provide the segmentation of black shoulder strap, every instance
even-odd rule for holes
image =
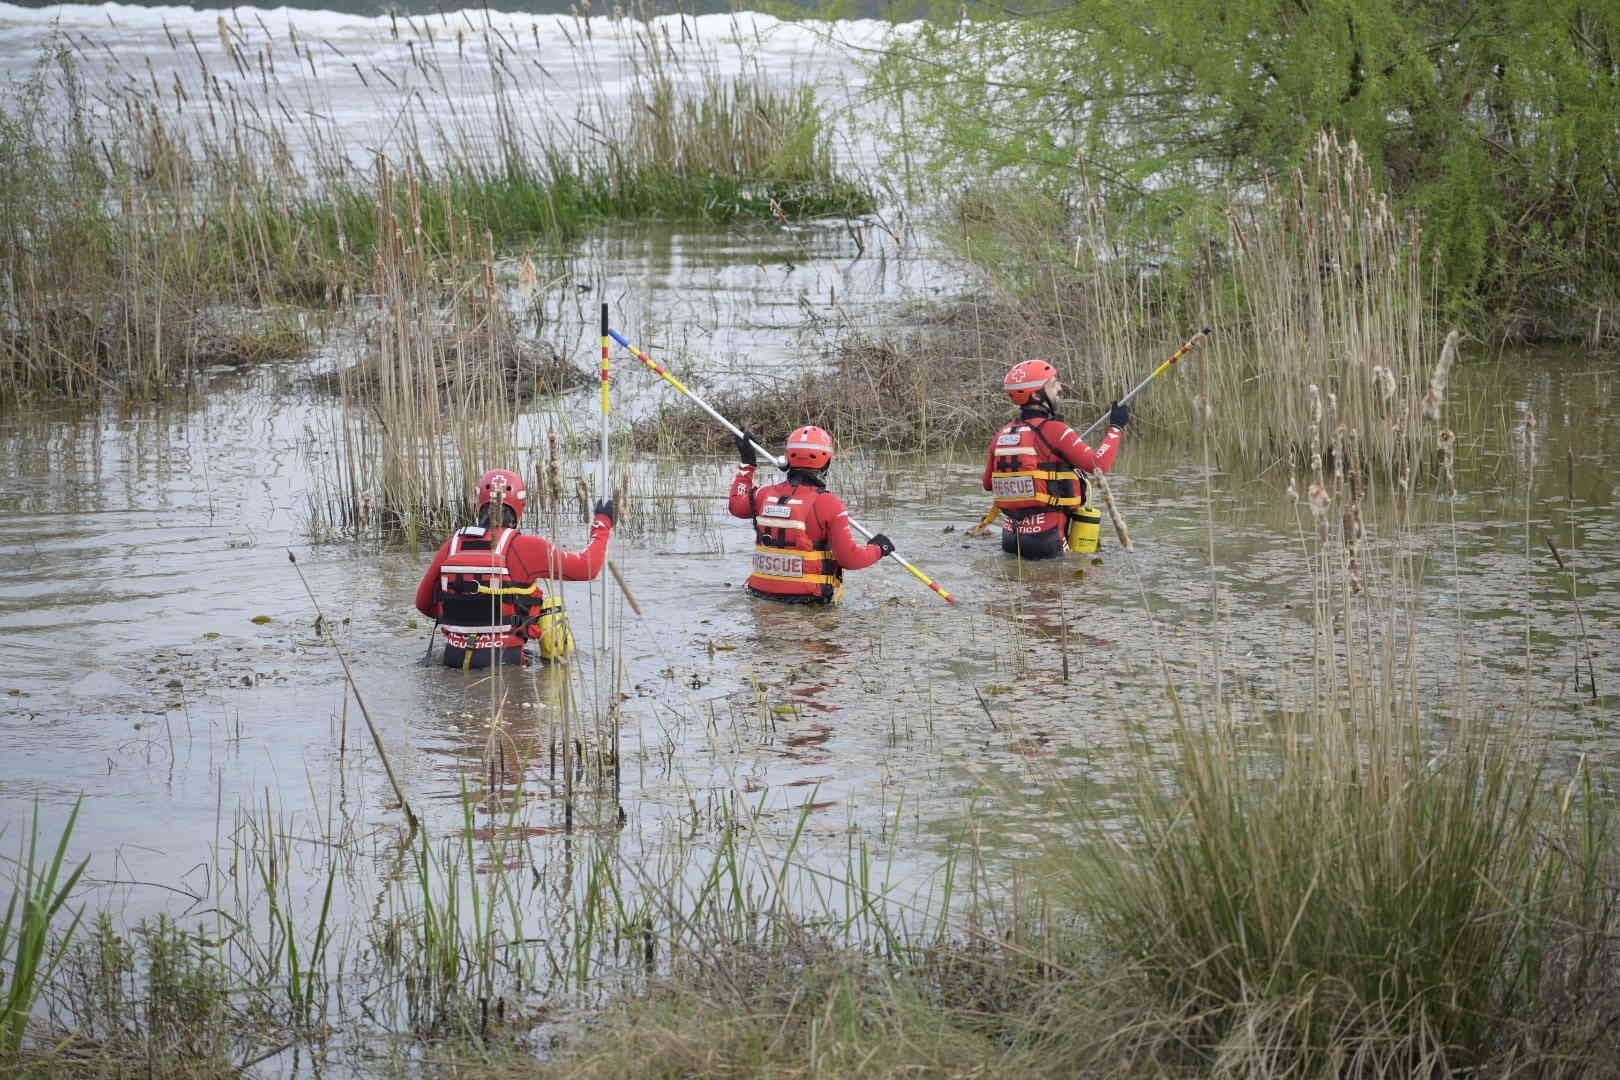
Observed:
[[[1076,468],[1057,451],[1055,446],[1043,432],[1044,424],[1051,418],[1045,418],[1038,424],[1031,421],[1025,421],[1048,448],[1055,460],[1072,468]]]

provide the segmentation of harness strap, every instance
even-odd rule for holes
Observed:
[[[819,549],[811,550],[770,546],[756,543],[756,552],[767,555],[800,557],[806,560],[831,560],[836,557],[828,550]]]
[[[797,583],[807,583],[821,585],[842,585],[842,579],[831,575],[817,574],[806,574],[798,576],[779,575],[761,572],[756,570],[751,576],[761,579]]]
[[[476,590],[477,594],[508,596],[534,596],[540,594],[540,585],[536,582],[525,586],[512,586],[492,588],[479,583]]]

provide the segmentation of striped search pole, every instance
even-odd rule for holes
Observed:
[[[739,438],[745,437],[745,432],[716,411],[711,406],[645,353],[615,331],[608,329],[608,334],[649,368],[689,398],[709,415]],[[894,551],[890,551],[887,557],[893,559],[948,602],[955,603],[954,598],[940,585]],[[750,444],[761,454],[781,468],[786,468],[786,459],[779,457],[750,437]],[[874,534],[850,517],[851,526],[869,540]]]
[[[601,407],[599,499],[611,499],[609,448],[610,380],[610,362],[611,340],[609,333],[609,305],[605,301],[601,306],[601,328],[600,403]],[[601,646],[605,651],[608,641],[608,601],[609,591],[605,577],[602,586],[602,630],[600,638]]]

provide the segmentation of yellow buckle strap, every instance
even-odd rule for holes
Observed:
[[[833,559],[831,552],[813,550],[809,551],[788,548],[770,547],[756,544],[756,553],[778,556],[800,557],[806,561],[815,560],[820,560],[824,561]]]
[[[751,576],[761,579],[788,582],[817,584],[822,585],[839,585],[843,579],[829,575],[823,575],[807,574],[799,576],[791,576],[771,574],[754,571]]]
[[[531,596],[536,595],[541,591],[537,582],[523,587],[508,587],[492,588],[479,583],[477,587],[477,593],[483,595],[508,595]]]

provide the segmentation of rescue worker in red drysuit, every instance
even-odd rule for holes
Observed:
[[[418,588],[415,607],[425,615],[434,617],[445,637],[444,666],[479,670],[494,665],[519,665],[526,662],[525,644],[543,634],[542,619],[555,618],[557,634],[572,644],[556,597],[548,601],[538,583],[543,579],[582,581],[595,579],[602,569],[615,517],[612,499],[600,500],[595,507],[588,545],[579,553],[564,552],[542,537],[522,534],[517,527],[528,502],[524,482],[514,471],[498,469],[485,473],[478,483],[479,522],[458,531],[438,549]]]
[[[983,476],[983,488],[993,493],[995,506],[1003,512],[1002,550],[1029,559],[1051,558],[1069,551],[1069,518],[1086,503],[1084,472],[1110,470],[1130,414],[1125,404],[1115,401],[1110,410],[1108,431],[1095,450],[1086,445],[1055,409],[1061,390],[1057,369],[1044,360],[1029,360],[1011,367],[1004,380],[1004,391],[1020,409],[1018,418],[1001,427],[993,438]]]
[[[734,517],[752,520],[756,539],[752,573],[747,580],[748,591],[756,596],[791,603],[835,604],[842,598],[842,571],[868,568],[895,549],[884,534],[875,535],[864,545],[852,533],[847,509],[839,498],[825,490],[825,472],[833,456],[833,439],[820,427],[806,426],[795,430],[786,442],[787,470],[785,481],[755,488],[756,455],[748,432],[736,438],[741,464],[730,491],[729,510]]]

